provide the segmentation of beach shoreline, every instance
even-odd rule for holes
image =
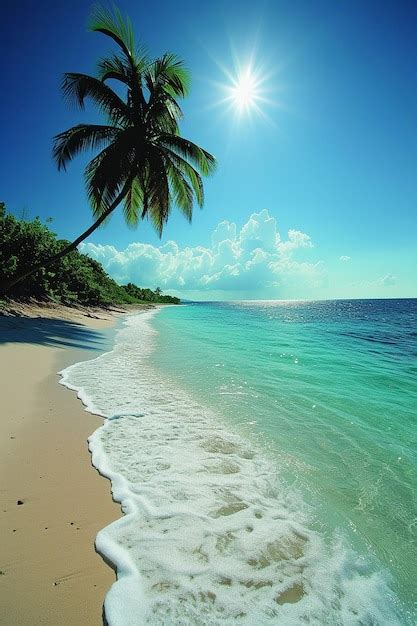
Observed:
[[[120,517],[120,506],[112,501],[110,482],[102,477],[92,465],[87,439],[102,423],[102,418],[87,412],[75,394],[59,384],[58,372],[72,363],[97,356],[106,346],[102,331],[111,328],[119,316],[127,311],[118,312],[73,310],[65,307],[39,308],[33,306],[19,312],[26,317],[7,316],[0,317],[0,374],[2,382],[2,417],[0,429],[1,500],[0,532],[3,539],[0,564],[0,624],[103,624],[102,608],[105,595],[115,579],[115,574],[94,549],[96,532]]]

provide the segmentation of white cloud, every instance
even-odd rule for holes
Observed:
[[[286,240],[282,239],[277,229],[276,221],[265,209],[252,215],[239,231],[236,224],[226,220],[219,223],[212,234],[210,247],[197,246],[181,248],[172,240],[159,247],[137,242],[129,245],[123,250],[117,250],[114,246],[89,243],[80,244],[80,251],[99,261],[113,278],[120,283],[132,282],[145,287],[159,286],[165,290],[175,291],[186,296],[187,292],[202,292],[210,290],[225,292],[238,292],[267,291],[274,297],[304,297],[306,290],[312,290],[322,285],[325,274],[322,262],[312,263],[300,257],[314,245],[306,233],[289,229]]]
[[[346,255],[343,255],[339,257],[339,260],[345,262],[350,261],[351,259],[351,257]]]
[[[396,285],[397,281],[397,278],[392,273],[388,273],[377,281],[381,286],[389,287],[390,286]]]
[[[369,291],[371,289],[373,294],[377,289],[377,293],[383,293],[386,288],[389,288],[397,285],[397,277],[391,273],[387,273],[387,274],[378,278],[374,280],[368,281],[364,281],[356,283],[352,283],[352,286],[356,287],[365,288]]]

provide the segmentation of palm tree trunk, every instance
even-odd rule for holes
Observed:
[[[115,210],[125,195],[129,184],[126,184],[122,191],[106,211],[85,231],[71,243],[59,252],[34,266],[11,278],[0,283],[0,294],[5,295],[10,289],[36,272],[50,265],[61,258],[65,256],[74,249],[100,226],[105,219]]]

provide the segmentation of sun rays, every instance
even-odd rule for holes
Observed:
[[[234,124],[253,122],[257,118],[261,118],[274,128],[276,125],[270,114],[273,108],[281,106],[277,98],[276,69],[269,69],[258,62],[254,51],[245,57],[239,56],[233,50],[231,67],[211,55],[222,74],[221,79],[214,82],[211,81],[214,88],[211,106],[223,110],[224,115],[233,119]]]
[[[261,99],[260,86],[261,82],[254,73],[250,66],[249,66],[244,69],[235,77],[234,77],[231,85],[226,87],[226,88],[230,95],[226,98],[230,103],[232,107],[236,109],[240,113],[246,113],[253,109],[260,108],[258,103]]]

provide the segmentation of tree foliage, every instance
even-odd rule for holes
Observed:
[[[86,255],[74,250],[54,263],[54,265],[41,269],[13,287],[8,294],[11,298],[20,299],[34,298],[39,299],[51,299],[67,304],[76,304],[96,306],[106,306],[114,304],[130,304],[142,302],[179,303],[180,299],[163,294],[158,287],[155,291],[140,288],[130,282],[127,286],[119,285],[107,275],[101,264]],[[15,274],[34,264],[40,263],[51,255],[59,251],[69,243],[64,240],[58,240],[53,232],[37,218],[32,221],[19,219],[7,212],[4,203],[0,203],[0,281],[7,280]]]
[[[116,7],[111,11],[95,6],[89,28],[110,37],[117,46],[115,53],[98,61],[97,76],[71,72],[64,75],[62,87],[66,101],[83,111],[86,100],[91,100],[104,117],[105,124],[79,124],[57,135],[54,139],[53,156],[59,169],[64,169],[80,152],[99,151],[84,170],[87,192],[95,219],[108,214],[122,201],[125,220],[128,226],[135,227],[141,219],[149,218],[160,236],[174,205],[191,221],[194,201],[202,208],[204,200],[202,176],[207,176],[214,172],[216,164],[215,158],[201,147],[180,135],[179,122],[183,115],[179,102],[188,94],[190,78],[183,61],[173,53],[166,53],[155,59],[150,58],[144,49],[136,45],[133,28],[129,18],[123,16]],[[120,87],[117,93],[108,83],[109,79]]]

